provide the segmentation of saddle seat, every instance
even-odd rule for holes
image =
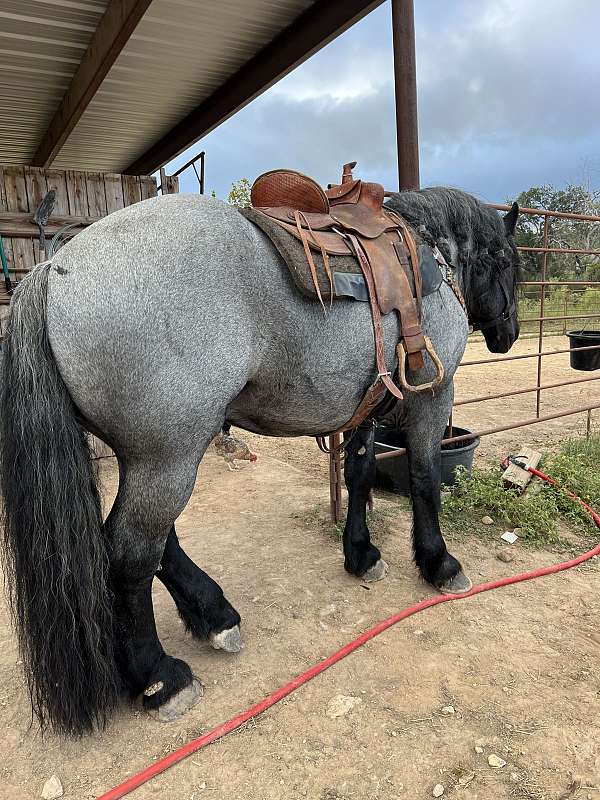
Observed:
[[[423,334],[420,323],[421,277],[414,235],[402,217],[384,206],[384,189],[380,184],[354,179],[352,172],[357,162],[344,164],[341,183],[325,191],[310,177],[291,170],[274,170],[264,173],[255,180],[251,190],[251,202],[253,209],[269,218],[302,242],[318,299],[325,308],[320,290],[312,251],[320,252],[330,284],[330,298],[334,298],[333,279],[329,264],[329,256],[353,256],[359,263],[368,291],[374,327],[378,376],[351,420],[342,430],[354,427],[364,419],[386,388],[400,400],[403,396],[401,390],[395,385],[385,365],[381,316],[395,311],[400,319],[402,338],[397,348],[400,383],[405,391],[433,390],[442,380],[443,368],[430,342]],[[407,382],[405,360],[412,371],[424,367],[424,352],[429,352],[437,368],[436,378],[431,382],[415,386]],[[413,297],[411,280],[416,290]]]
[[[397,229],[397,223],[390,219],[383,207],[384,191],[382,185],[351,178],[356,161],[344,166],[341,184],[324,191],[312,178],[291,170],[275,170],[267,172],[257,178],[252,187],[251,194],[251,205],[271,217],[290,224],[295,224],[295,211],[299,212],[304,227],[311,231],[323,231],[338,226],[367,238],[376,238],[386,231]]]

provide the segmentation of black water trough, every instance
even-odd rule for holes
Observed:
[[[570,353],[570,366],[574,369],[581,371],[592,371],[600,369],[600,331],[579,330],[567,332],[571,348],[598,345],[598,349],[592,350],[586,350]]]
[[[398,494],[406,496],[410,495],[407,454],[405,453],[394,458],[380,460],[376,461],[376,487]],[[443,445],[441,453],[441,470],[442,484],[450,486],[455,485],[455,471],[458,466],[465,467],[470,474],[472,469],[474,452],[481,440],[477,439]],[[375,438],[375,450],[376,454],[400,449],[406,446],[403,433],[394,428],[381,425],[376,427]],[[453,425],[452,436],[459,436],[472,433],[468,430]],[[444,436],[449,438],[448,427]]]

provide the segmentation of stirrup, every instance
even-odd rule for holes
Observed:
[[[436,368],[437,373],[435,378],[431,381],[427,383],[416,385],[412,385],[407,382],[405,365],[407,352],[403,340],[400,341],[396,348],[399,370],[399,382],[403,390],[410,392],[417,393],[428,391],[434,392],[443,380],[445,372],[443,364],[437,354],[429,337],[424,335],[425,346],[425,350],[432,360]]]

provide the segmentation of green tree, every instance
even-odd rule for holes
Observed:
[[[230,204],[238,208],[246,208],[251,206],[250,197],[251,185],[249,180],[244,177],[233,183],[227,199]]]
[[[588,272],[590,280],[596,281],[600,281],[600,260],[599,260],[592,264],[588,268]]]
[[[595,191],[582,186],[568,185],[562,190],[548,184],[540,187],[532,187],[518,196],[517,201],[520,207],[535,208],[589,215],[600,215],[600,190]],[[548,246],[552,247],[576,249],[600,249],[600,222],[585,222],[548,217]],[[599,256],[578,254],[549,254],[547,261],[548,276],[557,278],[592,279],[589,272],[596,272]],[[521,214],[518,221],[515,236],[518,246],[543,246],[544,218]],[[531,275],[540,275],[542,260],[542,254],[524,252],[521,257],[525,268]]]

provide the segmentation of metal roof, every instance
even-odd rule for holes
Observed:
[[[3,0],[0,9],[0,163],[119,172],[136,165],[138,173],[150,171],[213,127],[382,0],[207,0]],[[251,63],[255,73],[244,94],[228,102],[224,94],[236,95],[235,81]],[[319,45],[306,34],[309,22],[315,32],[324,18]],[[210,102],[214,96],[217,111],[211,115]],[[295,24],[297,28],[294,40],[289,36]],[[170,132],[179,131],[171,143]],[[285,60],[289,44],[289,65]],[[306,19],[305,30],[299,26]]]
[[[57,106],[65,93],[94,32],[110,0],[88,0],[82,3],[69,0],[1,0],[0,10],[0,163],[23,165],[30,164],[38,143],[45,132]]]

